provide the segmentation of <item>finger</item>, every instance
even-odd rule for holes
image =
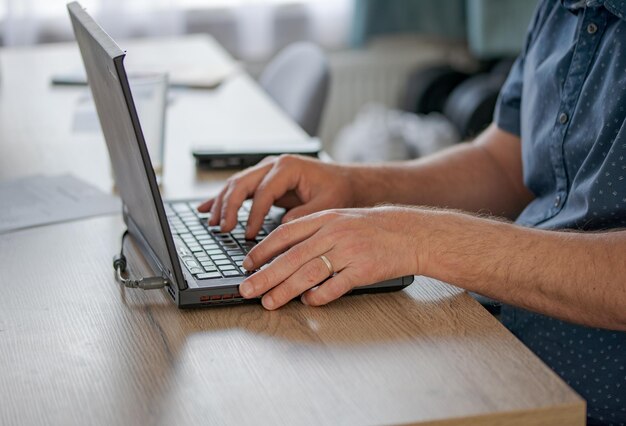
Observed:
[[[308,203],[295,207],[287,212],[282,219],[282,223],[287,223],[294,220],[322,210],[329,204],[323,198],[319,197],[312,200]]]
[[[229,187],[222,199],[220,215],[220,224],[222,232],[229,232],[237,225],[237,214],[243,203],[249,196],[255,192],[267,173],[271,171],[273,165],[266,161],[266,164],[259,164],[230,179]]]
[[[220,226],[222,232],[230,232],[237,224],[237,218],[238,212],[244,202],[253,191],[253,187],[249,186],[250,182],[246,183],[236,184],[231,184],[229,188],[226,192],[222,200],[222,205],[220,215]]]
[[[258,164],[256,166],[252,167],[241,173],[240,177],[234,176],[228,180],[225,186],[213,200],[213,203],[210,210],[211,216],[209,221],[209,225],[214,226],[218,225],[222,218],[221,211],[222,211],[223,199],[230,187],[240,185],[242,181],[252,181],[252,182],[260,180],[272,166],[271,164],[262,165]]]
[[[326,264],[322,261],[320,257],[316,257],[307,262],[293,274],[284,281],[275,287],[263,296],[262,301],[263,306],[269,310],[277,309],[290,301],[312,287],[317,285],[325,280],[329,277],[330,273]]]
[[[276,155],[270,155],[265,157],[257,164],[262,165],[272,162],[278,158]]]
[[[308,239],[312,236],[320,229],[324,222],[324,218],[320,216],[299,219],[290,223],[281,225],[273,231],[263,240],[251,249],[244,260],[243,265],[248,271],[254,271],[274,257],[301,242]]]
[[[280,255],[266,267],[245,279],[240,286],[240,293],[246,298],[251,298],[260,296],[284,281],[309,261],[329,251],[331,243],[328,239],[322,238],[312,238],[296,245],[286,252]]]
[[[197,207],[198,212],[203,213],[209,212],[214,202],[215,198],[211,198],[201,204]]]
[[[246,229],[246,238],[252,239],[257,235],[263,223],[264,219],[274,202],[296,186],[297,180],[295,173],[279,173],[276,168],[270,171],[259,185],[254,195]]]
[[[216,226],[219,224],[220,218],[219,212],[221,211],[222,198],[228,189],[228,185],[226,185],[218,194],[214,199],[214,201],[210,210],[210,214],[209,223],[210,226]]]
[[[302,303],[312,306],[321,306],[337,299],[347,293],[356,286],[357,281],[355,276],[349,268],[346,269],[330,278],[321,285],[305,292],[301,298]]]

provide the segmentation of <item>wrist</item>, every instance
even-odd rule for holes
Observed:
[[[458,257],[461,257],[460,248],[454,241],[461,238],[469,224],[467,222],[476,218],[460,213],[443,210],[433,210],[418,208],[413,234],[416,238],[414,245],[415,249],[414,255],[417,260],[418,274],[441,280],[445,280]]]
[[[432,270],[433,244],[438,233],[437,229],[442,218],[441,212],[420,208],[412,208],[413,212],[412,229],[410,234],[413,236],[412,247],[414,248],[412,254],[415,261],[416,269],[415,274],[419,275],[432,277]]]
[[[356,208],[370,207],[376,204],[375,196],[372,195],[376,193],[376,180],[371,178],[372,171],[373,171],[371,167],[367,167],[350,165],[343,166],[347,182],[348,181],[351,193],[351,207]]]
[[[527,249],[520,236],[520,229],[509,223],[477,217],[468,214],[451,211],[433,211],[427,213],[427,217],[422,220],[422,237],[425,241],[419,254],[421,262],[420,274],[459,286],[467,290],[484,293],[484,287],[491,281],[490,277],[501,273],[501,268],[509,264],[505,249],[514,243],[522,252]]]
[[[383,206],[373,209],[383,212],[387,215],[388,230],[390,231],[395,242],[394,252],[396,253],[393,257],[395,263],[402,275],[427,275],[428,265],[430,262],[430,246],[432,239],[429,235],[431,231],[429,225],[432,221],[432,217],[436,212],[420,208],[401,206]]]

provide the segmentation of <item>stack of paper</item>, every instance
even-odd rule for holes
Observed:
[[[109,195],[90,185],[70,175],[61,176],[34,176],[0,183],[0,234],[31,227],[121,212],[121,203],[119,198]]]

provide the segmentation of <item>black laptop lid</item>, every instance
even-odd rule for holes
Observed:
[[[151,264],[159,268],[162,275],[178,285],[181,290],[186,287],[165,214],[159,190],[140,126],[123,64],[125,54],[114,41],[84,10],[78,2],[72,2],[67,5],[76,38],[80,49],[94,101],[111,160],[116,184],[123,202],[124,217],[130,231],[147,252]]]

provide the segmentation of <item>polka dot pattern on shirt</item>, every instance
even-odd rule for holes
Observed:
[[[500,94],[494,119],[499,127],[521,136],[524,183],[536,196],[516,221],[522,225],[555,230],[602,231],[626,227],[626,0],[546,0],[541,2],[530,30],[525,49],[516,62]],[[587,401],[588,425],[626,425],[626,333],[585,327],[508,306],[502,306],[502,322]]]

